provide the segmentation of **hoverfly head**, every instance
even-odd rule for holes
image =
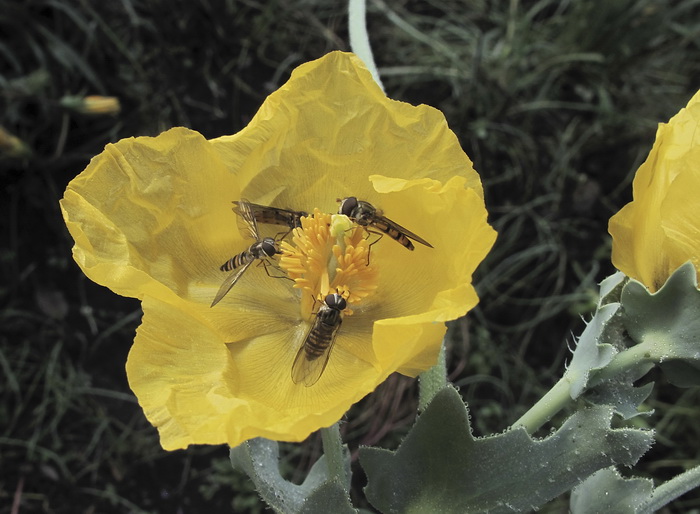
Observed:
[[[340,204],[338,214],[342,214],[350,218],[354,218],[354,212],[358,206],[358,201],[356,197],[347,197],[341,200],[340,199]]]
[[[341,295],[337,293],[333,293],[326,296],[324,302],[329,308],[340,311],[344,310],[347,306],[346,300]]]
[[[267,237],[262,240],[260,247],[265,255],[268,257],[271,257],[282,252],[278,249],[276,245],[275,239]]]

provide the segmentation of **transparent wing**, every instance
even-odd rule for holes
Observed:
[[[397,223],[390,219],[383,216],[375,216],[375,222],[378,228],[380,228],[382,224],[397,231],[414,240],[431,248],[433,248],[433,246],[425,240],[412,232],[406,229]]]
[[[214,307],[231,289],[250,266],[254,260],[251,260],[229,274],[220,287],[210,307]]]
[[[342,322],[342,318],[339,318],[337,323],[333,328],[329,337],[330,341],[322,354],[317,357],[312,358],[307,354],[306,349],[309,339],[314,333],[318,334],[320,325],[320,319],[317,315],[312,326],[305,337],[304,341],[296,355],[292,368],[292,379],[294,383],[302,383],[307,387],[313,386],[321,377],[328,363],[330,355]]]
[[[248,233],[249,237],[256,241],[260,239],[257,223],[251,203],[246,200],[242,199],[238,202],[233,202],[235,205],[233,210],[238,216],[240,230]]]
[[[293,228],[301,226],[300,217],[309,215],[305,212],[263,205],[248,202],[257,223],[273,224],[286,226]],[[232,202],[237,205],[240,202]]]

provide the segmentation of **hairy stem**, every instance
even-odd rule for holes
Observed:
[[[570,394],[570,381],[565,374],[533,407],[514,423],[514,426],[524,426],[530,435],[532,434],[572,401]],[[616,354],[604,368],[592,371],[590,379],[586,386],[586,390],[594,387],[621,374],[645,361],[649,362],[655,360],[649,349],[649,344],[640,344]]]
[[[568,378],[564,376],[531,408],[519,419],[512,426],[524,426],[528,433],[532,434],[566,406],[572,399],[570,395],[570,383]]]
[[[642,363],[651,361],[658,362],[659,358],[653,355],[651,348],[654,346],[646,342],[629,348],[615,355],[611,361],[602,369],[594,371],[587,387],[590,388],[611,379],[620,374]]]
[[[700,465],[690,469],[657,487],[652,494],[650,500],[641,507],[639,512],[647,513],[651,514],[687,492],[700,486]]]
[[[349,0],[348,7],[348,20],[350,45],[352,50],[364,63],[381,89],[384,90],[373,56],[366,26],[366,7],[365,0]]]
[[[322,428],[321,431],[323,449],[329,473],[329,477],[334,478],[343,488],[347,488],[348,478],[346,475],[346,471],[342,440],[340,434],[338,422],[327,428]]]

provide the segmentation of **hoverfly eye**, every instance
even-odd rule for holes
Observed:
[[[269,257],[271,257],[279,252],[276,247],[273,240],[270,240],[270,238],[265,238],[262,243],[261,247],[264,253]]]
[[[339,310],[344,310],[347,304],[345,299],[340,295],[335,293],[326,296],[324,301],[329,308],[333,308]]]
[[[339,214],[342,214],[350,217],[357,206],[358,202],[356,197],[348,197],[343,199],[340,206],[339,210]]]

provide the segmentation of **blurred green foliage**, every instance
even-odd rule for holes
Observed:
[[[254,492],[242,477],[227,473],[226,448],[199,448],[165,454],[127,387],[123,365],[140,316],[138,302],[118,297],[84,278],[69,256],[72,243],[61,220],[57,203],[66,185],[107,142],[135,135],[154,135],[170,126],[186,125],[210,137],[233,133],[245,126],[267,94],[283,83],[296,65],[336,49],[348,50],[345,4],[320,0],[123,0],[114,3],[83,0],[0,0],[0,123],[12,152],[0,141],[1,208],[0,307],[0,512],[134,512],[261,511]],[[413,103],[426,103],[441,109],[482,176],[492,223],[499,232],[498,243],[477,274],[481,305],[450,328],[448,369],[474,414],[473,424],[477,435],[500,430],[519,417],[561,375],[571,336],[583,327],[580,316],[590,311],[595,283],[611,272],[606,220],[631,197],[631,177],[652,145],[656,125],[682,108],[700,83],[700,5],[696,0],[539,1],[497,0],[370,0],[367,20],[377,62],[389,96]],[[645,460],[648,474],[667,479],[699,458],[697,390],[678,393],[662,385],[648,403],[658,409],[659,442]],[[350,411],[342,428],[354,454],[359,444],[379,444],[394,448],[415,414],[415,387],[412,380],[395,376]],[[89,95],[114,96],[122,103],[119,114],[98,116],[72,111],[66,98]],[[299,479],[320,451],[314,436],[304,445],[288,446],[289,473]],[[686,512],[700,503],[690,495],[668,511]]]

